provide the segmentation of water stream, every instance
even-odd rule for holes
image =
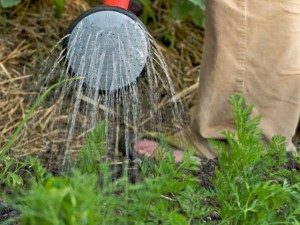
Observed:
[[[106,131],[106,138],[111,158],[118,161],[121,157],[119,142],[121,136],[125,137],[125,148],[128,162],[128,150],[132,144],[130,140],[139,138],[145,132],[174,132],[184,125],[182,104],[174,97],[176,93],[163,56],[159,46],[151,35],[145,31],[147,38],[147,49],[148,55],[146,64],[137,80],[135,73],[144,62],[140,61],[140,65],[132,65],[131,57],[143,58],[141,50],[142,44],[137,46],[137,40],[130,38],[129,31],[125,30],[122,37],[113,35],[115,32],[98,32],[95,39],[90,36],[81,37],[84,32],[80,29],[87,29],[80,27],[75,34],[76,38],[72,38],[71,46],[76,46],[82,37],[88,44],[84,46],[80,46],[80,50],[66,52],[63,48],[58,55],[54,53],[61,45],[70,36],[67,36],[60,40],[44,63],[44,67],[38,77],[36,86],[32,87],[42,93],[54,83],[78,75],[78,80],[63,84],[48,96],[46,100],[28,124],[20,140],[21,145],[38,132],[40,136],[39,148],[44,149],[64,166],[71,158],[75,157],[84,141],[86,134],[94,129],[100,121],[104,120],[107,125]],[[74,66],[71,62],[79,62]],[[112,51],[112,47],[118,51]]]

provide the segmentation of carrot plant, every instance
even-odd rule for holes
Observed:
[[[297,224],[300,220],[300,180],[299,171],[290,171],[284,168],[288,160],[285,147],[285,138],[276,135],[269,144],[264,144],[262,138],[262,131],[258,128],[260,117],[251,117],[253,106],[246,105],[245,100],[240,96],[234,96],[230,99],[233,110],[233,115],[237,130],[233,132],[227,131],[223,133],[228,143],[212,141],[212,144],[219,153],[219,161],[215,178],[213,181],[215,189],[214,197],[220,205],[219,210],[222,220],[222,224]]]
[[[59,176],[40,176],[39,182],[31,182],[30,188],[24,189],[10,201],[21,212],[20,219],[21,223],[30,225],[41,224],[68,224],[72,225],[91,224],[174,224],[182,225],[189,224],[209,224],[209,218],[218,215],[213,224],[300,224],[300,176],[298,171],[286,167],[289,160],[286,153],[284,137],[276,136],[266,145],[262,140],[262,131],[258,128],[260,117],[251,117],[253,106],[247,105],[241,96],[232,96],[231,101],[233,109],[233,116],[236,126],[236,131],[227,131],[223,133],[226,141],[211,141],[212,146],[219,152],[218,162],[214,176],[210,177],[213,186],[209,188],[201,186],[197,176],[199,165],[190,152],[185,153],[184,159],[180,166],[176,164],[169,147],[162,139],[161,143],[163,160],[143,160],[140,165],[141,179],[133,183],[129,181],[128,173],[124,173],[118,177],[112,172],[110,163],[107,157],[107,148],[105,140],[105,124],[101,123],[89,134],[77,160],[73,163],[70,171]],[[37,171],[44,171],[38,167]]]

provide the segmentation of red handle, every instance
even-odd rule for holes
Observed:
[[[129,8],[129,4],[130,0],[104,0],[103,3],[104,5],[109,6],[113,6],[122,8],[127,10]]]

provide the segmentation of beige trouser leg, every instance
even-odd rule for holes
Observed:
[[[198,149],[200,154],[212,159],[215,153],[204,147],[206,138],[221,138],[220,131],[233,128],[233,123],[231,117],[231,110],[228,100],[230,95],[234,93],[241,93],[248,102],[254,104],[256,112],[262,116],[261,127],[267,140],[276,134],[284,135],[287,139],[288,150],[294,150],[295,148],[291,141],[296,129],[299,120],[300,110],[300,0],[207,0],[206,25],[206,30],[204,50],[204,55],[200,77],[200,85],[197,97],[197,104],[189,136]]]

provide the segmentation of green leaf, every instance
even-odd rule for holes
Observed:
[[[173,17],[176,19],[181,20],[186,19],[189,15],[190,11],[192,10],[194,6],[189,1],[177,0],[173,9]]]
[[[205,0],[187,0],[190,2],[199,7],[203,10],[205,10]]]
[[[10,172],[8,172],[8,176],[10,179],[10,181],[9,181],[13,188],[14,187],[18,185],[22,185],[23,181],[21,177],[18,175],[14,173]]]
[[[196,25],[203,28],[205,25],[205,20],[204,11],[195,9],[190,12],[191,18],[195,25]]]
[[[202,0],[176,0],[172,13],[174,18],[180,20],[190,19],[194,24],[200,27],[204,27],[204,20],[205,2]]]
[[[5,8],[9,8],[10,7],[15,6],[21,3],[21,0],[0,0],[0,3],[1,7]]]
[[[55,0],[56,14],[57,17],[61,17],[62,13],[63,13],[65,4],[65,0]]]

